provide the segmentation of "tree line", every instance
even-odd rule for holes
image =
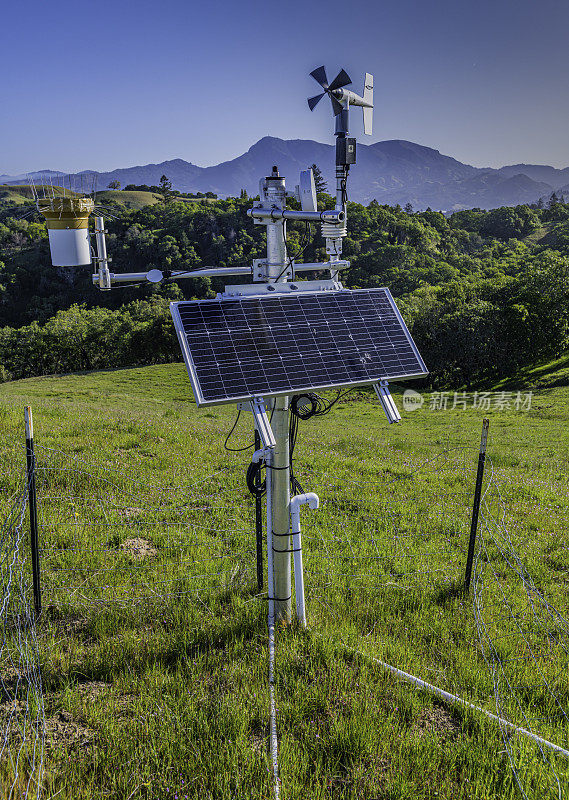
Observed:
[[[390,287],[430,370],[430,386],[451,387],[472,386],[509,375],[528,363],[559,356],[569,349],[569,206],[557,201],[544,208],[526,206],[460,211],[448,216],[435,211],[415,212],[372,202],[367,206],[349,203],[349,232],[343,252],[353,265],[343,279],[347,288]],[[170,298],[210,298],[223,289],[224,281],[201,278],[152,286],[127,287],[103,294],[91,285],[90,268],[55,268],[50,265],[46,229],[32,207],[0,203],[0,362],[4,378],[121,366],[181,359],[167,309]],[[182,203],[173,197],[166,202],[131,212],[117,205],[108,224],[108,247],[113,271],[188,270],[199,267],[245,265],[265,254],[263,226],[255,226],[246,214],[250,199],[230,198],[206,205]],[[303,249],[302,261],[325,261],[324,242],[316,230],[305,248],[303,223],[288,225],[289,253],[293,257]],[[334,201],[324,193],[318,194],[321,209]]]

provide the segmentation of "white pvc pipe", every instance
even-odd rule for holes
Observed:
[[[403,671],[376,658],[351,647],[341,642],[344,648],[378,664],[388,671],[407,682],[431,693],[443,700],[481,713],[512,732],[518,733],[543,746],[557,754],[569,759],[569,751],[551,742],[488,711],[459,697],[434,686],[419,678]]]
[[[295,591],[296,599],[296,609],[297,617],[303,627],[306,627],[306,619],[304,589],[301,537],[300,518],[300,506],[307,503],[312,510],[319,508],[319,497],[314,493],[307,493],[295,496],[290,501],[290,510],[293,554],[294,558]]]

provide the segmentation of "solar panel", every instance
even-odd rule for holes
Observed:
[[[382,379],[401,379],[427,375],[427,370],[388,289],[375,289],[330,291],[177,302],[171,304],[171,312],[198,406],[242,401],[257,396],[264,397],[320,389],[375,383]]]

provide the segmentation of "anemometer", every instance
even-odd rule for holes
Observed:
[[[112,273],[109,269],[103,217],[95,216],[96,257],[90,257],[88,221],[95,207],[89,198],[47,197],[37,201],[38,209],[46,217],[53,265],[68,266],[94,263],[93,283],[104,291],[122,283],[159,283],[165,279],[230,276],[250,278],[250,282],[230,285],[214,299],[172,302],[171,312],[187,371],[198,407],[232,403],[252,411],[259,446],[253,457],[252,473],[265,466],[269,603],[269,619],[291,620],[291,553],[294,553],[297,618],[306,625],[300,532],[300,505],[318,508],[317,495],[303,492],[292,470],[292,453],[299,420],[326,414],[345,387],[373,386],[390,424],[402,420],[388,389],[388,381],[422,377],[428,372],[388,289],[345,290],[339,278],[351,263],[342,258],[342,243],[347,234],[347,185],[350,167],[356,164],[356,139],[348,135],[350,106],[362,107],[365,134],[372,134],[373,76],[366,72],[362,97],[346,88],[352,82],[343,68],[330,83],[323,65],[310,73],[323,91],[307,100],[311,112],[325,95],[330,99],[335,123],[336,195],[334,209],[319,211],[312,169],[302,170],[297,188],[289,193],[277,166],[259,182],[259,198],[247,212],[254,224],[266,227],[267,256],[242,267],[213,267],[164,273],[157,269],[139,273]],[[297,263],[287,251],[286,224],[289,219],[319,224],[326,243],[327,262]],[[332,403],[315,394],[315,390],[338,389],[337,397]],[[287,195],[298,199],[301,210],[287,209]],[[303,272],[329,276],[299,280]]]

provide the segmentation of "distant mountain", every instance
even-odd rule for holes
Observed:
[[[548,197],[554,190],[568,192],[569,168],[559,169],[545,165],[511,165],[498,169],[473,167],[442,154],[437,150],[402,140],[391,140],[368,145],[358,143],[358,164],[350,173],[349,191],[350,199],[366,204],[375,198],[380,204],[403,205],[410,202],[417,211],[427,207],[448,211],[474,207],[487,208],[535,202],[541,197]],[[309,140],[285,140],[265,136],[237,158],[209,167],[200,167],[180,159],[98,173],[87,170],[76,175],[96,175],[97,188],[105,189],[111,181],[118,180],[123,187],[128,184],[156,185],[164,173],[176,189],[186,192],[214,192],[221,196],[238,196],[243,188],[252,196],[257,195],[259,178],[269,173],[275,163],[287,179],[289,188],[294,188],[300,170],[317,162],[332,192],[334,188],[334,146]],[[0,175],[0,183],[20,183],[26,176]],[[32,174],[38,181],[43,176],[60,174],[48,170]]]
[[[0,175],[0,183],[9,183],[16,184],[27,183],[30,178],[34,180],[41,180],[51,177],[62,176],[61,172],[49,170],[41,170],[36,172],[26,173],[19,175]]]

